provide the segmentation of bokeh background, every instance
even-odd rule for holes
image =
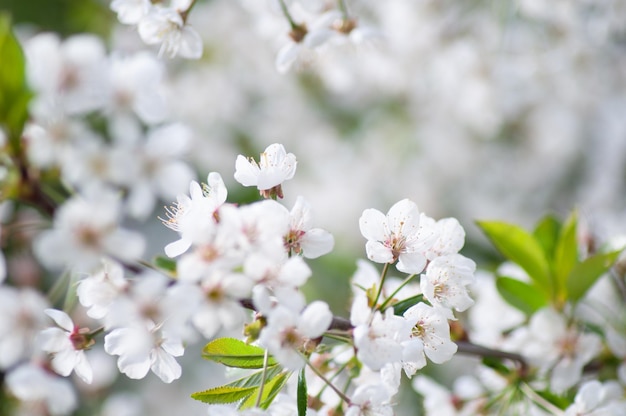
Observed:
[[[167,86],[172,120],[186,122],[194,131],[194,146],[188,157],[202,181],[210,171],[220,171],[229,188],[231,202],[254,199],[255,193],[240,189],[232,177],[237,154],[256,155],[268,145],[278,141],[298,157],[297,177],[283,186],[288,207],[302,194],[312,205],[316,224],[332,232],[336,240],[336,252],[311,263],[316,270],[307,296],[328,299],[337,313],[346,315],[345,300],[349,294],[348,279],[356,267],[356,259],[364,257],[364,241],[358,230],[358,217],[366,207],[385,211],[396,201],[409,197],[431,218],[457,217],[468,232],[465,253],[487,269],[497,257],[473,223],[477,219],[499,219],[529,227],[547,212],[564,217],[572,208],[578,208],[591,234],[600,240],[626,231],[626,0],[387,0],[347,0],[351,12],[361,26],[374,29],[379,35],[362,44],[331,45],[306,59],[287,74],[279,74],[274,65],[276,53],[287,40],[288,24],[267,0],[200,0],[191,13],[190,22],[204,39],[204,55],[199,61],[169,60]],[[0,0],[0,10],[11,12],[19,36],[25,39],[41,31],[54,31],[66,36],[89,31],[103,37],[111,50],[134,51],[147,48],[132,27],[119,25],[105,0]],[[208,387],[213,368],[199,361],[190,348],[185,358],[195,370],[171,387],[149,378],[147,383],[153,385],[147,397],[172,398],[160,401],[148,414],[175,414],[184,408],[193,413],[203,408],[189,398],[181,404],[179,393]],[[160,254],[173,233],[158,223],[159,207],[148,224],[134,224],[150,236],[150,256]]]

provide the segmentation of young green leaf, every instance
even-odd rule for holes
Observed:
[[[422,293],[403,300],[396,303],[392,305],[395,315],[400,316],[404,314],[409,308],[419,303],[424,301]]]
[[[523,312],[527,316],[531,315],[548,304],[548,299],[544,293],[535,287],[529,284],[513,278],[500,276],[496,281],[496,286],[499,293],[507,303]]]
[[[245,377],[236,380],[230,383],[226,384],[226,386],[241,387],[259,387],[263,379],[263,370],[259,370]],[[271,379],[275,377],[283,371],[283,368],[279,365],[268,366],[266,373],[266,379]]]
[[[567,278],[566,282],[567,295],[568,299],[574,302],[580,300],[597,280],[600,277],[607,272],[617,259],[622,250],[605,253],[597,254],[586,259],[581,263],[577,264],[571,271]]]
[[[7,14],[1,13],[0,18],[0,128],[6,129],[13,153],[18,153],[21,133],[28,116],[28,103],[32,95],[26,86],[25,65],[25,58],[19,43],[11,30],[11,20]]]
[[[577,213],[574,211],[570,216],[562,227],[554,254],[553,268],[553,272],[558,290],[556,291],[561,292],[565,290],[565,282],[570,273],[578,262],[577,222]]]
[[[264,356],[265,350],[259,347],[247,344],[240,340],[233,338],[218,338],[205,345],[202,352],[202,357],[208,360],[220,363],[227,366],[232,367],[248,369],[255,369],[262,368],[264,364]],[[269,357],[268,365],[273,365],[277,363],[273,357]]]
[[[177,262],[170,258],[162,256],[157,256],[154,260],[154,265],[158,268],[163,270],[167,272],[171,275],[176,275],[177,266]]]
[[[547,259],[551,259],[554,257],[554,253],[557,243],[561,227],[560,221],[552,215],[547,215],[537,224],[533,233],[534,237],[543,249]]]
[[[263,409],[267,409],[276,396],[285,385],[291,373],[289,372],[283,372],[272,378],[267,380],[262,390],[261,397],[259,403],[259,407]],[[239,407],[241,410],[253,407],[255,406],[258,400],[258,396],[262,389],[258,388],[253,394],[249,396],[241,403]]]
[[[191,394],[191,397],[196,400],[211,404],[221,404],[234,403],[251,396],[254,392],[258,390],[258,386],[252,387],[222,386]]]
[[[549,264],[542,247],[538,241],[530,234],[523,229],[515,225],[496,221],[479,221],[477,223],[493,243],[498,250],[507,258],[522,267],[530,277],[547,295],[551,296],[553,292],[553,283],[551,279]]]
[[[306,416],[306,412],[308,405],[308,396],[306,380],[305,373],[305,368],[302,368],[299,373],[298,377],[297,394],[297,402],[298,416]]]

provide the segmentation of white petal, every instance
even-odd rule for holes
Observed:
[[[367,240],[384,241],[387,237],[385,230],[386,218],[383,213],[375,209],[365,209],[359,220],[359,225],[361,233]]]
[[[324,230],[315,228],[317,229],[312,229],[306,232],[301,242],[301,247],[303,251],[303,256],[312,259],[322,256],[332,251],[334,246],[334,237],[328,232]]]
[[[165,383],[170,383],[181,376],[182,370],[176,359],[160,348],[157,348],[154,352],[154,361],[151,367],[152,371]]]
[[[51,363],[54,371],[63,376],[69,376],[74,368],[77,360],[76,351],[72,350],[64,350],[57,353],[54,356]]]
[[[173,258],[178,256],[186,252],[191,246],[191,241],[182,238],[169,244],[165,246],[164,251],[168,257]]]
[[[72,332],[74,329],[74,325],[72,319],[64,312],[59,310],[53,309],[47,309],[43,311],[47,314],[47,315],[53,319],[58,326],[64,329],[69,332]]]
[[[260,168],[254,163],[247,159],[243,156],[239,155],[236,160],[236,170],[234,176],[235,180],[240,183],[244,186],[256,186],[258,182],[258,178],[260,173]]]
[[[302,313],[298,321],[298,328],[301,333],[307,337],[313,339],[319,337],[328,329],[331,324],[333,315],[329,308],[328,304],[322,301],[315,301],[308,305]]]
[[[417,274],[421,273],[426,265],[426,257],[421,253],[404,253],[400,254],[398,263],[396,264],[397,269],[405,273],[413,274]]]
[[[366,252],[369,259],[375,262],[380,263],[390,263],[394,261],[394,259],[392,251],[381,243],[373,240],[369,240],[366,244]]]

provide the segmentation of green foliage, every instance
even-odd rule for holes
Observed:
[[[400,316],[404,314],[408,309],[417,304],[422,302],[427,303],[423,298],[423,294],[419,294],[398,302],[392,305],[394,310],[394,314]]]
[[[258,408],[267,409],[276,396],[284,386],[288,379],[291,373],[287,372],[281,372],[276,376],[266,381],[262,388],[260,387],[254,390],[253,394],[247,397],[240,405],[240,409],[245,409],[254,407],[258,404]]]
[[[192,394],[191,397],[202,402],[210,404],[216,404],[239,403],[239,408],[243,409],[255,406],[258,402],[260,407],[267,408],[271,403],[278,393],[284,386],[291,373],[285,371],[278,365],[274,365],[266,368],[265,370],[257,371],[247,376],[225,385],[198,392]]]
[[[531,315],[535,312],[548,304],[548,299],[541,291],[534,286],[519,280],[508,277],[499,276],[496,281],[496,286],[503,299],[510,304],[523,312],[527,315]]]
[[[3,12],[0,16],[0,128],[4,129],[8,137],[11,151],[15,155],[19,153],[20,137],[25,123],[28,117],[28,104],[32,95],[26,86],[25,63],[25,57],[19,44],[11,29],[11,19]]]
[[[541,308],[550,304],[559,310],[568,302],[578,302],[597,280],[610,269],[621,251],[595,254],[581,261],[578,249],[577,232],[577,213],[574,211],[563,224],[550,215],[540,221],[532,234],[515,225],[494,221],[481,221],[477,223],[500,252],[509,260],[517,264],[529,275],[531,282],[527,283],[509,277],[499,276],[496,283],[498,291],[507,302],[529,316]]]
[[[308,401],[308,396],[306,379],[305,374],[305,368],[302,368],[298,374],[297,395],[297,402],[298,416],[306,416],[307,405]]]
[[[161,256],[157,256],[153,262],[154,266],[164,271],[171,276],[176,276],[177,270],[177,265],[176,261],[167,257]]]
[[[259,347],[247,344],[240,340],[233,338],[218,338],[206,344],[202,351],[202,355],[205,359],[223,364],[227,366],[246,369],[254,369],[263,368],[264,362],[265,350]],[[267,363],[269,366],[277,364],[273,357],[269,357]]]
[[[531,279],[546,294],[551,295],[553,291],[553,286],[551,281],[549,264],[542,246],[536,238],[520,227],[515,225],[496,221],[491,222],[485,221],[479,221],[478,224],[491,240],[495,246],[504,256],[524,269]]]

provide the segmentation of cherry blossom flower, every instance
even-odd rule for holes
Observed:
[[[305,201],[303,197],[299,196],[294,206],[290,212],[290,225],[288,233],[284,238],[285,245],[288,251],[298,254],[302,253],[304,257],[313,259],[319,257],[332,251],[334,244],[334,237],[328,232],[319,228],[312,228],[310,223],[312,222],[310,205]]]
[[[551,308],[544,308],[535,313],[530,320],[528,327],[522,327],[511,334],[510,348],[518,350],[534,364],[539,367],[542,373],[549,373],[550,386],[553,391],[559,393],[563,392],[574,385],[581,379],[584,366],[596,356],[602,350],[602,343],[600,337],[594,333],[582,332],[575,324],[571,325],[567,322],[566,317]]]
[[[190,184],[189,189],[190,196],[182,194],[177,196],[177,202],[167,210],[167,219],[163,220],[164,225],[180,234],[180,239],[167,245],[164,252],[170,257],[177,257],[189,249],[198,234],[211,236],[216,225],[216,214],[218,209],[225,201],[227,197],[227,190],[219,173],[211,172],[208,176],[206,186],[202,186],[193,180]]]
[[[151,10],[151,4],[150,0],[111,0],[110,9],[117,13],[117,17],[120,22],[124,24],[136,24]]]
[[[103,267],[98,271],[79,281],[77,289],[77,294],[79,301],[87,310],[87,315],[95,319],[103,319],[109,312],[110,307],[114,304],[115,300],[129,288],[130,284],[128,280],[124,277],[124,269],[119,263],[107,260],[103,262]]]
[[[184,58],[197,59],[201,57],[203,48],[202,41],[198,33],[184,21],[179,11],[173,8],[157,7],[159,8],[152,8],[149,13],[142,17],[138,24],[138,32],[143,41],[148,44],[160,44],[159,56],[167,55],[167,57],[172,58],[178,55]]]
[[[68,376],[73,371],[86,383],[91,384],[93,377],[93,371],[85,355],[85,350],[91,346],[95,341],[89,335],[89,329],[75,326],[72,320],[65,312],[53,309],[46,309],[45,312],[59,326],[43,330],[40,334],[42,345],[41,347],[43,351],[54,354],[51,362],[53,370],[63,376]]]
[[[362,235],[367,239],[366,249],[369,260],[379,263],[393,263],[398,262],[396,267],[402,272],[415,274],[421,273],[426,265],[426,251],[432,246],[434,235],[420,227],[420,214],[415,203],[405,198],[393,205],[386,215],[375,209],[366,209],[358,221]]]
[[[350,405],[345,414],[347,416],[393,416],[394,412],[391,403],[391,398],[384,386],[376,385],[365,385],[358,387],[350,398]]]
[[[424,354],[433,362],[439,364],[450,360],[457,350],[457,345],[450,338],[450,329],[447,318],[447,314],[440,309],[422,303],[418,303],[407,310],[403,315],[412,327],[411,339],[420,341],[422,348],[418,348],[417,344],[412,344],[409,353],[405,355],[404,364],[404,368],[408,375],[412,375],[418,369],[425,364]]]
[[[294,177],[297,163],[295,155],[291,153],[287,153],[283,145],[275,143],[269,146],[261,153],[259,164],[252,158],[248,159],[241,155],[236,158],[236,170],[234,176],[236,180],[244,186],[256,186],[265,198],[274,197],[283,198],[281,183]]]
[[[327,304],[322,301],[314,301],[299,313],[281,305],[276,306],[266,318],[268,323],[261,332],[259,342],[285,367],[292,370],[298,370],[304,366],[303,351],[310,347],[307,343],[321,336],[329,327],[332,319],[332,314]]]
[[[355,297],[351,310],[351,322],[354,327],[353,334],[354,344],[357,349],[357,358],[365,365],[375,371],[379,370],[387,364],[402,361],[403,347],[402,343],[409,340],[411,328],[403,318],[395,315],[392,308],[388,308],[384,313],[377,311],[372,314],[367,304],[366,296],[361,295]]]
[[[438,257],[431,261],[425,273],[420,281],[420,285],[425,298],[434,306],[440,306],[444,308],[453,308],[458,311],[464,311],[470,307],[474,302],[468,293],[467,286],[474,282],[475,263],[471,260],[459,254]]]
[[[118,367],[120,371],[132,379],[143,379],[150,370],[164,382],[169,383],[179,378],[182,373],[182,369],[174,357],[182,356],[184,352],[183,344],[181,339],[155,327],[150,329],[138,326],[115,329],[105,336],[105,351],[112,355],[118,355]]]
[[[592,380],[584,383],[575,396],[574,403],[565,410],[564,416],[599,416],[603,415],[610,416],[619,416],[626,413],[626,398],[624,395],[623,387],[618,383],[614,381],[609,381],[602,383],[597,380]]]
[[[134,232],[119,228],[120,212],[119,198],[109,193],[104,192],[86,197],[76,196],[72,198],[59,207],[55,215],[53,229],[45,231],[39,235],[34,245],[34,249],[37,256],[44,264],[51,268],[57,268],[65,266],[72,266],[89,270],[98,264],[103,256],[109,255],[122,260],[130,261],[137,260],[143,252],[145,243],[141,235]]]
[[[40,366],[33,363],[26,363],[19,366],[8,373],[6,377],[6,384],[10,392],[21,401],[23,402],[26,409],[39,409],[43,406],[47,414],[54,416],[68,415],[77,408],[78,404],[77,395],[69,380],[58,377],[51,373],[45,370]],[[26,410],[29,415],[33,413]]]
[[[32,289],[19,289],[5,285],[0,287],[0,369],[5,369],[14,365],[24,358],[33,353],[33,344],[37,334],[48,325],[44,310],[49,307],[47,300],[38,292]]]

